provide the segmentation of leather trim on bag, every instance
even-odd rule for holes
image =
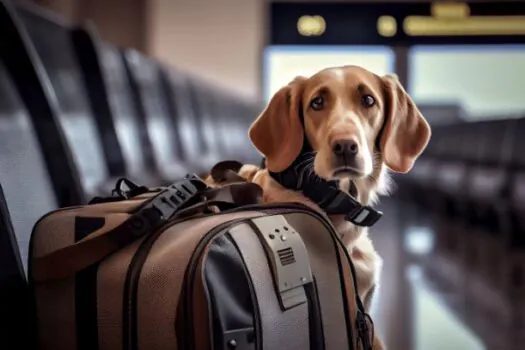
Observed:
[[[204,260],[207,254],[208,248],[202,254],[203,259],[201,259],[197,267],[197,271],[201,271],[200,272],[193,282],[193,303],[192,307],[194,315],[193,318],[193,329],[199,333],[195,340],[195,350],[206,350],[211,349],[211,334],[210,325],[208,300],[204,284],[204,274],[203,270]]]
[[[87,217],[77,216],[75,219],[75,242],[83,239],[90,234],[103,227],[106,221],[104,217]]]
[[[315,277],[312,282],[305,285],[305,291],[308,298],[309,318],[310,342],[310,350],[325,350],[325,344],[323,328],[323,324],[321,314],[321,306],[319,301],[317,284]]]
[[[75,281],[75,310],[77,339],[77,350],[98,350],[98,326],[97,303],[97,279],[98,263],[85,269],[76,274]],[[104,226],[105,219],[97,217],[75,217],[75,242],[77,242],[98,229]]]
[[[342,264],[342,277],[344,281],[343,287],[347,302],[345,304],[345,315],[347,318],[347,322],[354,328],[356,324],[357,308],[353,301],[356,300],[357,295],[354,286],[351,276],[352,276],[352,272],[349,264]],[[351,339],[352,345],[354,349],[359,349],[358,344],[357,334],[352,334],[353,339]],[[343,248],[339,247],[339,254],[344,256]]]

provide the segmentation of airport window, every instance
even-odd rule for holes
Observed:
[[[390,47],[384,46],[339,46],[335,47],[331,46],[270,46],[265,50],[264,57],[265,62],[264,73],[264,97],[267,102],[272,95],[298,75],[310,76],[322,69],[330,66],[357,65],[364,67],[379,75],[393,72],[394,56],[394,52]]]
[[[464,45],[460,46],[415,46],[409,50],[409,91],[416,102],[422,106],[429,105],[439,105],[456,106],[461,118],[471,120],[480,119],[518,117],[525,115],[525,104],[523,83],[525,79],[525,45]]]

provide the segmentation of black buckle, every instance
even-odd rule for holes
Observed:
[[[209,187],[197,174],[193,173],[194,174],[187,174],[185,177],[185,179],[190,181],[199,191],[202,190],[206,189]],[[175,183],[176,184],[180,182]]]
[[[179,210],[189,202],[203,189],[208,187],[197,175],[188,175],[186,178],[171,185],[165,188],[142,207],[128,220],[128,228],[135,237],[140,237],[156,229],[165,223]]]
[[[360,206],[346,216],[346,220],[349,221],[358,226],[368,227],[372,226],[382,217],[383,213],[380,211],[376,210],[369,206]]]

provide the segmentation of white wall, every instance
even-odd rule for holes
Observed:
[[[147,0],[149,4],[149,14],[148,53],[223,85],[235,92],[250,98],[262,99],[262,82],[261,63],[266,27],[266,5],[269,0]],[[298,1],[357,2],[362,0],[295,0]],[[404,0],[408,2],[423,2],[427,0]],[[372,2],[381,0],[367,0]]]
[[[260,95],[260,62],[264,36],[263,0],[152,0],[150,10],[150,42],[148,50],[150,54],[164,61],[171,63],[249,98],[258,99]]]

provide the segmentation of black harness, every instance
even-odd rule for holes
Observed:
[[[305,134],[302,150],[299,155],[288,168],[280,172],[269,172],[272,178],[284,187],[292,190],[299,191],[304,195],[315,203],[329,215],[345,215],[345,219],[358,226],[369,227],[373,225],[382,217],[383,213],[367,205],[363,205],[351,196],[339,189],[339,180],[327,181],[311,173],[311,165],[313,148],[311,146]],[[263,159],[261,168],[265,168],[265,159]],[[301,114],[301,120],[304,130],[304,122]],[[379,134],[381,135],[382,129]]]

